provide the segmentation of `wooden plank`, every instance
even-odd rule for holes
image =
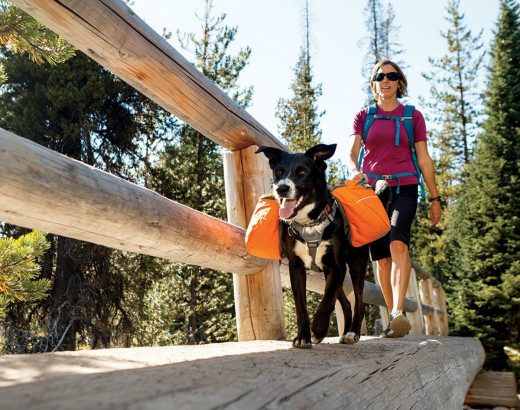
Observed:
[[[511,372],[489,372],[478,373],[467,393],[464,403],[471,406],[503,406],[509,408],[515,408],[518,403],[515,373]]]
[[[260,340],[276,340],[285,339],[285,321],[283,305],[283,298],[278,261],[270,261],[263,270],[253,275],[234,275],[233,279],[238,336],[239,341]],[[224,167],[228,221],[238,226],[245,228],[252,215],[260,196],[269,191],[271,171],[264,155],[255,155],[256,145],[242,150],[224,153]]]
[[[245,247],[243,229],[207,215],[160,196],[154,192],[45,148],[33,142],[0,129],[0,221],[95,243],[116,249],[139,253],[241,274],[253,274],[264,268],[268,261],[248,255]]]
[[[363,336],[357,345],[340,345],[337,338],[329,339],[307,351],[291,348],[290,341],[263,341],[215,344],[200,346],[178,346],[51,353],[36,355],[12,355],[0,357],[0,395],[3,408],[58,409],[178,408],[215,409],[359,409],[363,408],[386,409],[461,409],[468,386],[480,369],[484,359],[484,351],[475,338],[441,337],[407,335],[404,339],[383,339]]]
[[[58,34],[99,63],[164,108],[221,146],[231,150],[235,150],[254,145],[268,145],[285,149],[284,145],[271,134],[250,115],[223,92],[135,14],[126,4],[119,0],[14,0],[13,3]]]

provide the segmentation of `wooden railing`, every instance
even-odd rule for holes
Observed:
[[[287,265],[252,257],[244,248],[244,231],[259,197],[270,189],[270,171],[266,160],[253,154],[257,146],[266,145],[288,149],[134,14],[123,2],[116,0],[13,0],[14,3],[135,88],[209,138],[230,151],[224,154],[224,163],[229,224],[165,198],[151,191],[57,153],[0,129],[0,220],[14,224],[104,245],[112,248],[145,254],[234,273],[235,300],[239,340],[286,338],[281,284],[289,284]],[[420,302],[417,290],[411,292],[405,304],[405,311],[418,313],[417,319],[412,318],[414,333],[447,334],[447,324],[442,289],[437,281],[414,268],[421,281],[421,297],[426,306]],[[365,282],[364,302],[384,306],[384,300],[378,286]],[[308,289],[322,292],[324,287],[323,275],[309,273]],[[348,277],[345,282],[346,294],[351,294],[351,285]]]

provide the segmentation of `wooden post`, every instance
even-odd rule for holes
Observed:
[[[447,336],[449,335],[449,329],[448,316],[446,302],[445,293],[440,283],[439,286],[437,290],[437,292],[439,299],[439,305],[440,309],[444,311],[444,315],[440,316],[441,324],[442,335]]]
[[[439,292],[440,287],[440,283],[433,283],[431,288],[432,294],[432,306],[435,310],[434,316],[436,335],[442,335],[443,333],[442,319],[438,312],[441,309],[439,301],[440,297]]]
[[[435,309],[432,315],[424,315],[425,326],[425,330],[427,335],[436,335],[440,334],[438,322],[438,317],[433,300],[433,288],[431,279],[424,279],[420,281],[420,293],[422,302],[426,305],[431,306]]]
[[[422,308],[418,290],[416,274],[414,269],[412,267],[411,271],[409,284],[407,292],[407,297],[417,302],[417,310],[413,312],[407,312],[407,316],[412,326],[410,333],[413,334],[425,334],[424,323]]]
[[[285,339],[285,320],[283,310],[283,299],[278,261],[270,261],[266,267],[258,273],[251,275],[247,278],[242,275],[234,275],[234,288],[238,335],[239,341],[262,340],[274,340]],[[246,227],[251,217],[260,196],[271,191],[270,177],[271,172],[266,159],[263,155],[255,155],[256,145],[239,151],[229,152],[224,153],[224,166],[228,221],[240,227]]]
[[[382,324],[382,326],[383,330],[387,328],[389,324],[389,319],[390,313],[386,305],[382,304],[383,305],[379,305],[380,313]],[[372,265],[374,274],[374,278],[376,285],[380,286],[380,282],[379,281],[377,263],[372,261]]]

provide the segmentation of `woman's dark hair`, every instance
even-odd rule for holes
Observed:
[[[374,77],[382,67],[386,65],[390,65],[401,75],[401,79],[399,81],[397,95],[397,99],[407,95],[407,81],[405,76],[403,72],[397,64],[389,60],[382,60],[375,65],[372,71],[370,82],[370,86],[373,92],[375,101],[378,101],[378,96],[376,92],[376,88],[375,84]]]

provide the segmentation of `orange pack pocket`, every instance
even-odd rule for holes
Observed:
[[[265,195],[260,198],[254,211],[246,232],[245,239],[246,248],[249,253],[255,256],[268,259],[282,259],[280,232],[279,205],[273,195]]]
[[[382,203],[373,190],[368,184],[352,180],[343,182],[332,190],[332,194],[341,204],[347,220],[345,221],[350,227],[350,241],[353,246],[358,247],[368,244],[386,235],[390,230],[390,222],[386,211]]]

